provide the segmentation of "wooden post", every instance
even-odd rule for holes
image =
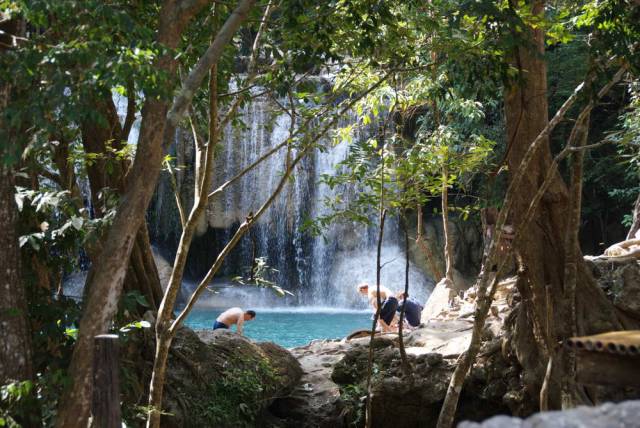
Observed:
[[[111,334],[95,335],[95,350],[93,364],[94,381],[92,409],[92,428],[121,428],[122,425],[121,420],[118,353],[118,336]]]

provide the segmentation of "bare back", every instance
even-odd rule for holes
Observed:
[[[225,311],[217,317],[216,321],[223,323],[229,327],[234,324],[238,324],[241,319],[244,321],[244,312],[241,308],[237,307],[233,307]]]

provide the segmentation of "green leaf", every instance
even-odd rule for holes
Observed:
[[[145,296],[141,294],[137,294],[135,297],[136,300],[139,305],[144,307],[148,307],[150,306]],[[145,322],[147,321],[142,321]]]
[[[83,218],[76,216],[72,216],[71,219],[71,223],[73,227],[77,230],[81,230],[83,226],[84,221]]]

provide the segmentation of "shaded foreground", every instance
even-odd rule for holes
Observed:
[[[162,420],[162,427],[329,427],[364,426],[364,415],[369,338],[356,335],[349,339],[335,340],[317,340],[289,351],[269,342],[256,344],[246,338],[225,330],[203,330],[195,333],[187,328],[181,328],[171,349]],[[467,349],[470,343],[476,292],[471,288],[450,307],[440,300],[436,289],[424,313],[422,326],[405,335],[405,346],[411,368],[410,376],[402,376],[398,336],[394,334],[378,335],[372,343],[374,350],[374,373],[372,381],[372,427],[435,427],[451,377],[459,358]],[[515,331],[516,309],[522,303],[513,278],[500,283],[483,332],[479,355],[465,381],[455,421],[482,421],[498,414],[506,417],[487,421],[483,427],[522,426],[553,426],[554,414],[548,412],[523,422],[510,416],[527,417],[538,411],[538,397],[531,396],[523,383],[523,372],[511,343]],[[137,333],[125,349],[126,373],[125,400],[143,405],[153,352],[154,335],[147,331]],[[622,421],[637,408],[631,402],[620,407],[604,407],[599,410],[578,409],[565,414],[562,418],[588,418],[593,426],[625,426]],[[627,266],[603,270],[597,264],[591,265],[612,302],[625,301],[610,285],[622,281],[624,293],[632,292],[633,284],[624,282],[630,271],[638,271],[637,261]],[[637,390],[589,386],[584,389],[594,404],[640,397]],[[126,415],[128,421],[143,421],[142,407],[139,415]]]

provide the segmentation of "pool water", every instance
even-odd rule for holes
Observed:
[[[356,330],[371,328],[371,311],[324,308],[303,308],[283,309],[254,309],[257,314],[255,319],[244,323],[244,334],[251,339],[258,341],[271,341],[287,348],[295,347],[304,345],[315,339],[341,339]],[[196,308],[190,314],[184,323],[194,329],[211,329],[216,318],[223,311],[219,309],[204,309]]]

